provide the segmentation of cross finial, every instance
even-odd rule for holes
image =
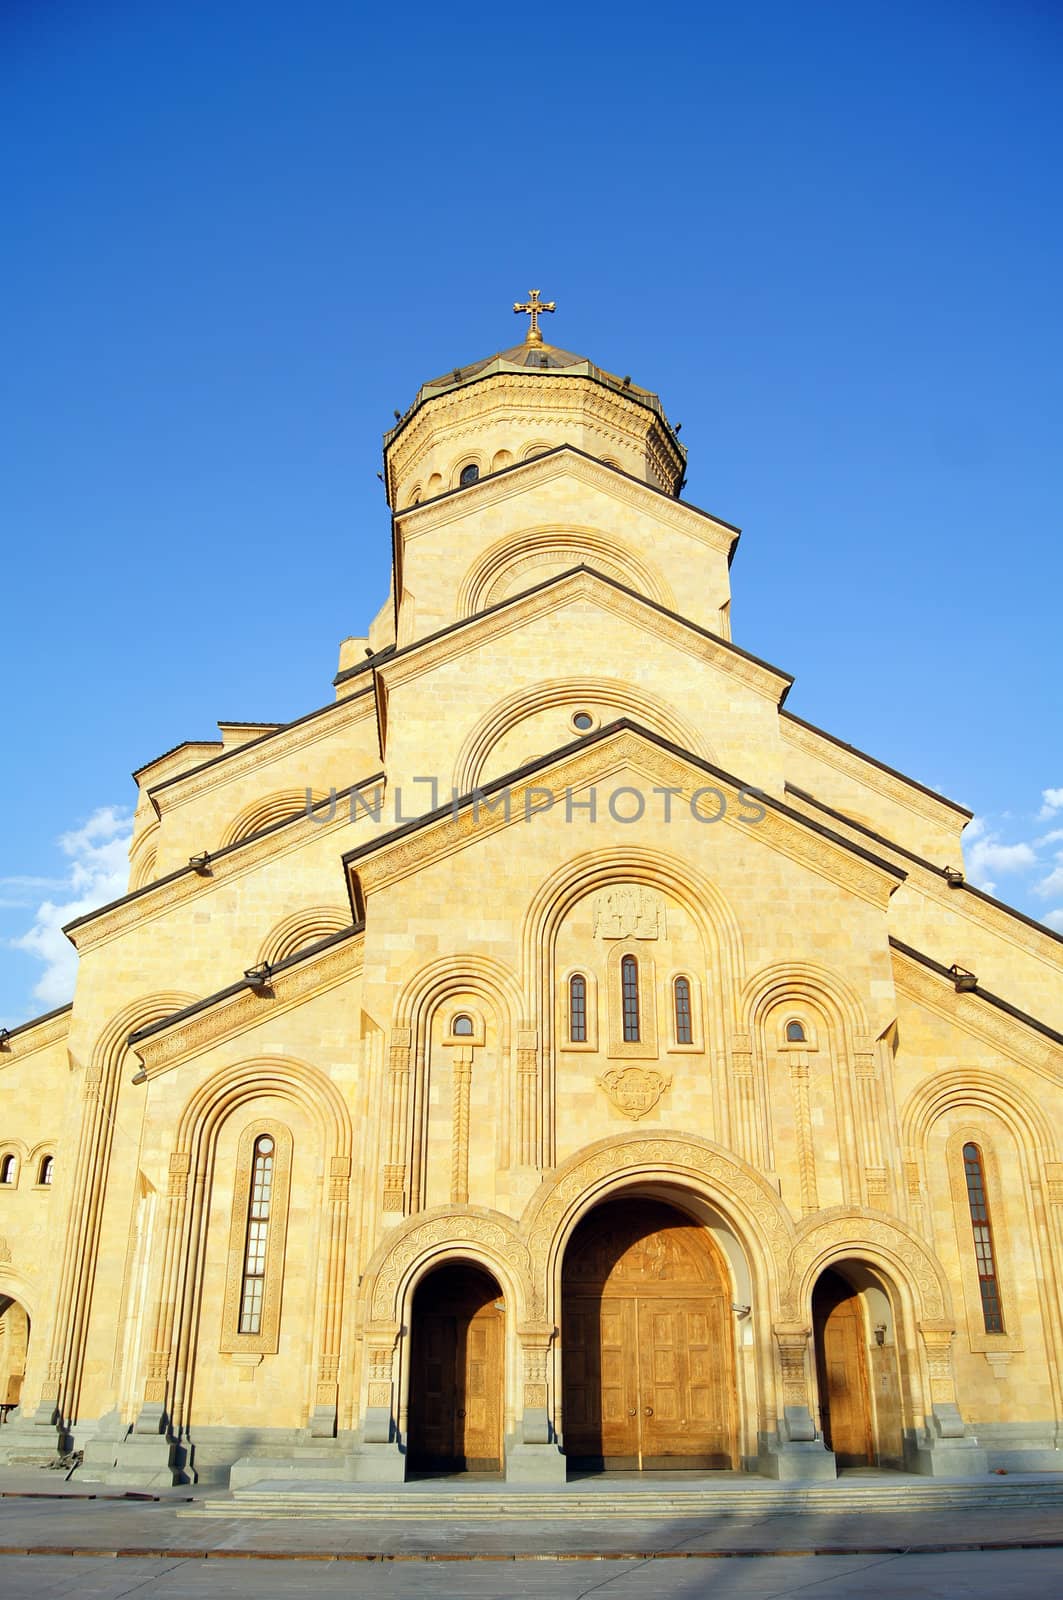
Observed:
[[[543,338],[538,321],[541,312],[555,312],[556,302],[540,302],[540,289],[534,288],[530,290],[529,302],[524,303],[514,303],[514,312],[528,314],[530,321],[525,341],[529,345],[543,344]]]

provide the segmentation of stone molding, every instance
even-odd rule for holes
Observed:
[[[501,474],[491,475],[456,494],[447,495],[395,513],[405,541],[474,513],[481,514],[491,505],[515,497],[526,498],[536,487],[567,476],[586,486],[598,488],[616,502],[640,510],[660,524],[689,535],[725,556],[729,556],[738,532],[708,513],[668,496],[666,492],[615,471],[572,448],[563,445]]]
[[[893,948],[891,952],[895,982],[899,991],[926,1005],[940,1016],[954,1023],[965,1032],[1004,1052],[1017,1062],[1056,1079],[1063,1074],[1063,1049],[1017,1019],[997,1010],[975,994],[958,993],[950,981]]]
[[[281,973],[275,974],[266,993],[247,989],[190,1018],[139,1042],[134,1048],[148,1081],[217,1043],[236,1036],[361,973],[363,958],[363,937],[356,935]]]
[[[826,736],[783,714],[780,724],[780,732],[784,741],[823,762],[874,791],[914,812],[924,819],[940,825],[944,822],[953,826],[957,825],[958,815],[956,808],[944,798],[939,802],[911,782],[884,770],[857,751],[841,747]]]
[[[72,1017],[72,1007],[67,1007],[57,1016],[47,1016],[20,1029],[12,1032],[0,1053],[0,1071],[15,1060],[27,1057],[68,1036]]]
[[[567,788],[579,789],[624,767],[634,767],[657,784],[678,789],[684,798],[707,785],[721,790],[729,802],[719,827],[738,828],[761,843],[775,847],[799,865],[807,867],[874,906],[884,909],[898,881],[891,868],[849,853],[845,844],[825,837],[790,816],[768,807],[764,820],[757,823],[736,820],[740,790],[736,783],[713,770],[699,772],[695,763],[665,749],[640,730],[623,728],[568,757],[562,753],[554,764],[518,780],[511,788],[511,820],[482,808],[478,817],[469,803],[455,815],[448,811],[413,832],[385,842],[350,865],[368,893],[383,888],[438,858],[448,856],[475,839],[486,838],[508,826],[522,826],[527,791],[552,789],[558,804]]]

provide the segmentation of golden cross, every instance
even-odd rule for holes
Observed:
[[[531,318],[525,342],[530,345],[543,344],[543,339],[538,320],[541,312],[555,312],[557,302],[540,302],[540,289],[534,288],[530,290],[529,302],[524,303],[514,303],[514,312],[528,314]]]

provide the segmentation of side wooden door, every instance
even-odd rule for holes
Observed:
[[[817,1324],[816,1352],[821,1421],[826,1445],[835,1452],[837,1464],[842,1467],[873,1465],[874,1461],[864,1322],[858,1296],[835,1273],[830,1275],[832,1282],[818,1286],[814,1310]]]

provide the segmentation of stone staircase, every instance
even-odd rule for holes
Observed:
[[[520,1521],[664,1520],[776,1516],[782,1514],[844,1515],[877,1512],[934,1514],[992,1510],[1054,1508],[1063,1513],[1063,1475],[1029,1475],[973,1480],[945,1480],[896,1474],[858,1480],[844,1477],[829,1483],[787,1486],[751,1477],[685,1486],[668,1481],[656,1485],[576,1482],[551,1490],[491,1483],[415,1482],[397,1486],[272,1480],[237,1490],[228,1498],[207,1499],[178,1516],[202,1518],[316,1519],[383,1522]]]

